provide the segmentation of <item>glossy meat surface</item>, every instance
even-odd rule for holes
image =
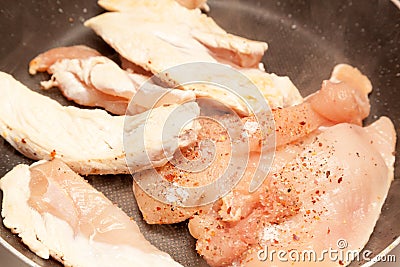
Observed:
[[[40,257],[47,258],[51,256],[62,262],[66,266],[147,266],[151,265],[174,266],[182,266],[177,263],[167,254],[160,251],[149,243],[140,232],[136,223],[102,194],[96,190],[60,160],[56,159],[49,162],[43,161],[35,163],[31,166],[23,165],[18,165],[4,177],[0,181],[0,187],[3,192],[3,205],[2,214],[5,226],[21,237],[23,242]]]

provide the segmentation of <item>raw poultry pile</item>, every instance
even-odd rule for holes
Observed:
[[[264,42],[250,40],[227,33],[199,9],[208,10],[205,1],[169,0],[100,0],[98,4],[108,11],[84,22],[120,55],[120,65],[85,45],[53,48],[34,57],[29,64],[29,73],[48,72],[51,78],[41,83],[43,89],[58,88],[66,98],[77,103],[80,107],[64,106],[45,96],[30,90],[7,73],[0,72],[0,133],[14,148],[27,157],[38,161],[30,166],[19,164],[0,180],[3,197],[2,215],[4,225],[20,236],[25,244],[41,258],[53,257],[67,266],[181,266],[167,254],[158,250],[145,239],[134,221],[79,175],[100,174],[134,174],[133,192],[145,221],[150,224],[170,224],[189,220],[189,231],[197,241],[196,250],[212,266],[271,266],[271,260],[261,261],[257,252],[266,247],[286,251],[312,249],[317,253],[336,246],[337,240],[344,239],[349,243],[345,250],[361,250],[367,243],[377,221],[392,180],[396,134],[390,118],[382,117],[364,128],[362,122],[370,113],[369,93],[373,90],[370,81],[357,68],[344,64],[338,65],[315,93],[303,99],[289,78],[267,73],[261,61],[268,45]],[[215,182],[229,169],[231,159],[237,156],[246,160],[240,181],[233,184],[228,193],[211,202],[187,206],[178,201],[163,201],[148,194],[138,181],[150,181],[147,186],[157,188],[155,177],[164,177],[166,182],[182,187],[200,187]],[[254,111],[247,104],[255,99],[250,90],[240,98],[223,88],[208,84],[185,83],[186,77],[173,71],[175,66],[194,63],[221,64],[246,78],[260,93],[271,109]],[[179,168],[175,163],[184,161],[195,162],[200,158],[211,163],[200,170]],[[274,266],[311,266],[322,262],[282,262],[274,260]],[[254,192],[248,190],[259,169],[265,175]],[[257,118],[270,116],[273,120],[273,131],[267,131]],[[207,140],[213,143],[215,155],[210,160],[202,145]],[[348,265],[352,259],[333,261],[326,257],[323,266]],[[233,141],[237,147],[247,147],[242,151],[233,151],[229,130],[241,137]],[[190,203],[201,203],[201,197],[189,194]],[[264,143],[272,133],[274,137],[274,145],[269,146]],[[205,103],[219,103],[210,110]],[[227,80],[236,81],[228,72]]]

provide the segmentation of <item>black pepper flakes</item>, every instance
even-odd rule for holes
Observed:
[[[293,239],[294,241],[298,241],[301,239],[295,234],[293,234]]]
[[[326,178],[329,178],[330,174],[330,173],[329,169],[327,172],[326,170]]]

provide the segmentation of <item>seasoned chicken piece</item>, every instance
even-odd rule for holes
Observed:
[[[367,95],[371,90],[371,82],[356,69],[347,65],[338,65],[333,71],[331,80],[323,83],[321,90],[310,96],[300,105],[274,111],[277,146],[278,146],[271,169],[263,184],[253,194],[248,191],[257,165],[257,149],[250,156],[250,160],[242,179],[233,191],[223,197],[205,212],[192,217],[189,226],[192,235],[198,239],[197,248],[211,266],[225,266],[230,265],[255,266],[310,266],[317,263],[312,260],[283,262],[276,259],[272,260],[268,251],[286,251],[286,255],[291,251],[313,250],[320,256],[324,249],[337,248],[337,240],[344,239],[350,244],[343,251],[360,251],[367,242],[377,220],[391,182],[393,178],[394,150],[396,135],[392,122],[384,117],[365,129],[360,127],[362,119],[368,115],[370,107]],[[347,265],[351,259],[342,259],[334,262],[325,257],[324,266]],[[331,125],[342,122],[350,122],[354,124],[341,124],[317,130],[319,125]],[[267,162],[263,156],[259,162]]]
[[[313,250],[319,259],[324,250],[333,249],[341,250],[345,253],[353,250],[359,252],[367,242],[379,216],[393,177],[393,167],[396,136],[393,124],[388,118],[383,117],[376,122],[365,128],[351,124],[340,124],[324,129],[319,135],[309,137],[305,143],[297,143],[301,153],[276,153],[277,160],[286,162],[280,168],[276,168],[268,176],[264,183],[255,193],[251,194],[247,191],[249,179],[243,179],[238,187],[231,193],[215,204],[208,214],[195,215],[189,224],[190,231],[197,240],[197,250],[211,266],[227,266],[233,264],[244,266],[306,266],[335,266],[348,265],[351,259],[342,258],[332,262],[326,255],[324,262],[313,260],[312,256],[307,256],[305,261],[292,261],[288,256],[290,251]],[[271,250],[286,250],[287,262],[280,261],[275,257],[271,259]],[[337,240],[345,240],[347,246],[338,248]]]
[[[181,266],[168,255],[150,244],[141,233],[136,223],[102,194],[95,189],[60,160],[56,159],[51,162],[41,161],[30,166],[22,164],[17,166],[0,180],[0,187],[3,192],[2,217],[4,225],[21,238],[23,242],[35,253],[46,260],[51,256],[61,262],[66,266],[98,267],[121,266]]]
[[[106,57],[82,53],[82,56],[77,54],[82,50],[96,52],[96,51],[84,46],[72,46],[52,49],[35,57],[30,64],[31,68],[41,63],[41,68],[34,69],[34,72],[41,71],[46,71],[52,75],[51,80],[40,82],[44,89],[48,89],[52,87],[58,87],[67,99],[72,100],[81,105],[98,107],[102,107],[114,114],[122,115],[126,113],[129,102],[140,90],[139,95],[130,105],[130,115],[141,113],[154,107],[158,107],[167,104],[181,104],[195,99],[195,94],[190,91],[184,91],[176,89],[168,89],[150,83],[141,87],[150,77],[128,72],[123,70],[113,61]]]
[[[160,175],[171,182],[176,182],[183,186],[189,187],[205,185],[212,182],[215,178],[220,176],[226,168],[229,162],[230,154],[226,152],[230,150],[230,141],[227,130],[210,120],[200,120],[201,129],[198,133],[198,141],[193,145],[176,152],[173,161],[168,163],[163,167],[157,170]],[[173,205],[163,203],[145,193],[137,183],[133,183],[133,189],[136,200],[146,222],[152,224],[167,224],[180,222],[190,218],[193,214],[200,213],[207,210],[209,206],[201,207],[194,207],[182,208],[179,204]],[[187,159],[192,160],[201,159],[203,155],[209,151],[202,151],[201,143],[207,140],[212,140],[215,145],[215,155],[218,155],[217,163],[200,172],[195,172],[191,173],[181,168],[177,168],[175,163]],[[236,117],[231,115],[226,115],[221,117],[215,117],[215,119],[224,125],[229,126],[237,126],[238,121]],[[142,180],[147,179],[155,173],[143,171],[135,174],[135,180]]]
[[[241,129],[245,131],[238,136],[247,136],[249,140],[248,150],[243,153],[246,158],[249,152],[258,153],[263,150],[276,148],[265,142],[268,141],[268,133],[272,131],[276,134],[273,142],[278,149],[293,150],[293,148],[287,148],[285,145],[304,138],[321,127],[343,122],[360,123],[369,113],[369,101],[364,89],[355,90],[344,82],[335,83],[324,81],[320,90],[315,93],[304,102],[298,105],[272,111],[275,126],[260,125],[255,117],[247,117],[240,120],[231,115],[226,115],[222,117],[213,117],[217,121],[221,122],[228,129]],[[150,181],[154,175],[158,175],[186,187],[195,187],[207,185],[219,177],[225,172],[232,157],[232,143],[242,142],[246,143],[247,139],[231,140],[227,132],[222,130],[211,120],[203,120],[201,129],[198,134],[198,141],[184,151],[182,156],[191,159],[191,153],[199,153],[205,156],[203,160],[208,161],[212,155],[217,155],[213,163],[202,171],[194,171],[193,169],[183,170],[173,163],[183,161],[178,150],[174,157],[174,162],[170,162],[157,169],[157,173],[150,171],[144,171],[136,174],[135,179],[139,180]],[[134,183],[133,188],[137,201],[146,222],[154,224],[173,223],[185,220],[197,213],[203,213],[211,207],[208,206],[182,207],[179,202],[175,204],[165,204],[147,194],[138,184]],[[199,151],[200,143],[209,139],[214,140],[215,144],[214,154]],[[250,162],[246,166],[258,166],[259,154],[250,156]],[[245,177],[251,177],[256,169],[246,168]],[[275,161],[271,167],[280,171],[281,161]],[[259,117],[272,116],[268,113],[260,113]],[[263,149],[260,144],[265,144]],[[252,202],[252,197],[247,200]],[[325,105],[319,105],[321,101]],[[238,203],[244,203],[244,200]],[[267,160],[261,159],[262,162]]]
[[[197,104],[192,102],[177,106],[173,105],[156,108],[150,111],[134,116],[112,116],[102,110],[85,110],[70,106],[62,106],[57,102],[47,97],[30,90],[10,75],[0,72],[0,135],[25,156],[34,159],[45,159],[60,158],[75,171],[81,174],[106,174],[129,173],[128,166],[131,172],[134,172],[155,166],[161,166],[165,164],[178,147],[187,145],[196,140],[196,122],[191,121],[199,115],[199,108]],[[163,126],[173,113],[174,123]],[[147,154],[142,152],[146,150]]]

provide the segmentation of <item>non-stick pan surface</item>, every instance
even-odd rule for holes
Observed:
[[[238,35],[269,42],[269,48],[263,60],[268,71],[289,76],[304,96],[318,89],[322,80],[328,78],[334,65],[338,63],[348,63],[357,67],[371,79],[374,89],[371,95],[371,114],[364,123],[369,124],[382,115],[389,116],[394,122],[399,136],[400,118],[400,11],[390,0],[329,1],[271,0],[216,0],[210,2],[211,10],[210,15],[225,29]],[[0,5],[0,70],[11,73],[19,80],[33,89],[56,99],[64,104],[74,104],[65,100],[57,90],[39,91],[39,81],[49,78],[44,74],[30,77],[27,68],[29,60],[39,53],[53,47],[80,44],[85,44],[97,49],[108,57],[116,58],[115,52],[90,30],[82,25],[83,21],[102,12],[94,0],[31,0],[27,1],[1,0]],[[175,259],[185,266],[206,266],[205,262],[195,253],[195,241],[189,234],[185,223],[174,225],[146,225],[138,209],[131,190],[132,180],[130,176],[88,176],[89,182],[102,192],[137,221],[143,233],[154,245],[167,252]],[[375,255],[379,253],[400,236],[400,179],[399,152],[396,156],[395,178],[375,230],[366,248],[373,251]],[[27,263],[43,266],[58,266],[58,262],[43,260],[33,254],[8,229],[0,225],[0,241],[10,244]],[[2,176],[17,164],[33,162],[17,152],[1,138],[0,143],[0,176]],[[395,151],[400,152],[398,144]],[[352,263],[356,266],[363,263]]]

